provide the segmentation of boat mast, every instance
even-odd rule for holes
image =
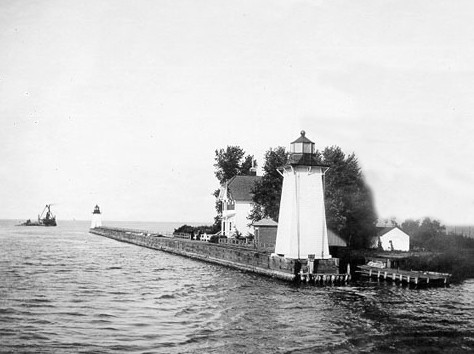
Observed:
[[[39,221],[43,216],[43,215],[47,208],[47,210],[48,210],[46,214],[46,219],[49,219],[52,215],[50,211],[50,208],[51,204],[47,204],[43,210],[41,214],[38,218]]]

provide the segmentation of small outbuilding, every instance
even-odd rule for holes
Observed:
[[[391,227],[377,227],[377,235],[373,238],[372,247],[377,248],[381,247],[385,251],[409,251],[410,247],[410,236],[403,231],[399,228],[395,226]]]
[[[260,245],[265,246],[275,245],[277,231],[278,223],[273,220],[274,219],[268,218],[263,219],[253,223],[252,225],[254,228],[255,242]]]

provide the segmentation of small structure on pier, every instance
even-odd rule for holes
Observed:
[[[273,246],[272,252],[274,251],[274,247],[275,243],[278,224],[272,219],[267,217],[261,220],[254,222],[252,225],[254,229],[255,241],[257,247],[266,245],[265,246],[269,247]]]
[[[101,219],[101,214],[100,209],[98,205],[96,205],[92,214],[91,227],[90,227],[91,229],[98,228],[102,226]]]

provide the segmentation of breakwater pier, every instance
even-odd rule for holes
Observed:
[[[115,240],[170,253],[198,260],[225,266],[244,271],[271,277],[282,280],[299,282],[303,281],[315,284],[343,284],[350,281],[350,274],[339,274],[338,259],[314,259],[304,260],[291,259],[272,254],[268,251],[229,243],[214,243],[190,240],[182,237],[172,237],[140,230],[105,227],[96,227],[88,231],[93,234],[110,238]]]

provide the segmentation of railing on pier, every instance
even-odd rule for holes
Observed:
[[[275,247],[275,243],[257,243],[252,240],[244,239],[228,238],[222,237],[219,233],[211,235],[212,234],[200,235],[199,241],[195,238],[193,239],[190,233],[161,233],[158,235],[162,236],[175,238],[199,242],[208,242],[217,243],[223,245],[227,245],[233,247],[239,247],[258,250],[271,253],[274,252]],[[134,233],[137,232],[144,233],[148,231],[126,229],[122,229],[114,228],[114,230],[125,232],[130,232]],[[217,240],[213,238],[217,236]]]
[[[249,247],[254,248],[253,242],[249,242],[249,241],[245,239],[246,240],[231,238],[220,238],[219,240],[219,244],[225,244],[236,245],[244,247]]]
[[[233,245],[234,246],[249,248],[266,251],[271,252],[273,252],[275,248],[275,244],[273,243],[257,243],[253,241],[250,241],[246,239],[242,240],[243,239],[225,238],[220,238],[219,240],[219,244]]]
[[[163,234],[152,231],[145,230],[131,229],[126,228],[110,227],[103,226],[101,227],[97,227],[93,229],[97,231],[104,230],[108,232],[117,234],[118,233],[143,236],[153,236],[157,237],[159,236],[163,236]]]
[[[145,230],[133,229],[113,227],[101,227],[96,229],[98,230],[103,229],[113,233],[122,233],[141,236],[167,237],[171,237],[183,239],[191,239],[191,234],[185,233],[162,232],[151,231]]]
[[[185,239],[189,239],[190,241],[191,237],[191,234],[187,233],[174,233],[173,232],[172,237],[176,238]]]

